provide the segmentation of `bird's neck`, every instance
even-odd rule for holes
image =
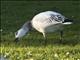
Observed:
[[[29,32],[32,28],[32,26],[31,21],[29,21],[25,23],[24,24],[22,27],[24,30],[29,30]]]

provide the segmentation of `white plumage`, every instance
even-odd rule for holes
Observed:
[[[26,22],[20,30],[18,30],[17,34],[14,36],[17,38],[19,38],[25,35],[30,29],[32,27],[43,34],[44,38],[45,37],[45,33],[53,32],[57,30],[60,30],[64,24],[71,24],[72,22],[67,20],[70,20],[68,19],[64,16],[59,13],[52,11],[44,11],[46,12],[42,12],[34,16],[32,20],[28,22]],[[19,35],[22,34],[21,36]]]
[[[59,26],[61,29],[60,25],[61,27],[63,20],[64,22],[65,17],[58,13],[50,11],[45,11],[47,12],[43,12],[39,14],[38,14],[35,16],[34,17],[31,22],[33,27],[38,31],[44,34],[43,35],[45,38],[45,33],[51,32],[55,32],[54,31],[59,29]],[[59,20],[59,18],[60,18],[60,19]]]

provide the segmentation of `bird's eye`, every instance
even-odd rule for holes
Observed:
[[[19,32],[15,32],[15,35],[19,34],[17,33]]]

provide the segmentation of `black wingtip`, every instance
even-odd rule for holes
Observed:
[[[65,19],[63,23],[66,22],[73,22],[73,20],[71,19],[67,19],[69,18]]]

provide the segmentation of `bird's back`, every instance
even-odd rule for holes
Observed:
[[[64,15],[63,17],[61,14],[51,11],[48,11],[40,13],[33,17],[32,22],[33,27],[40,32],[43,32],[44,29],[46,32],[52,32],[56,29],[55,28],[57,29],[59,27],[57,25],[61,24],[64,19]],[[57,27],[57,28],[56,28],[56,27]]]

